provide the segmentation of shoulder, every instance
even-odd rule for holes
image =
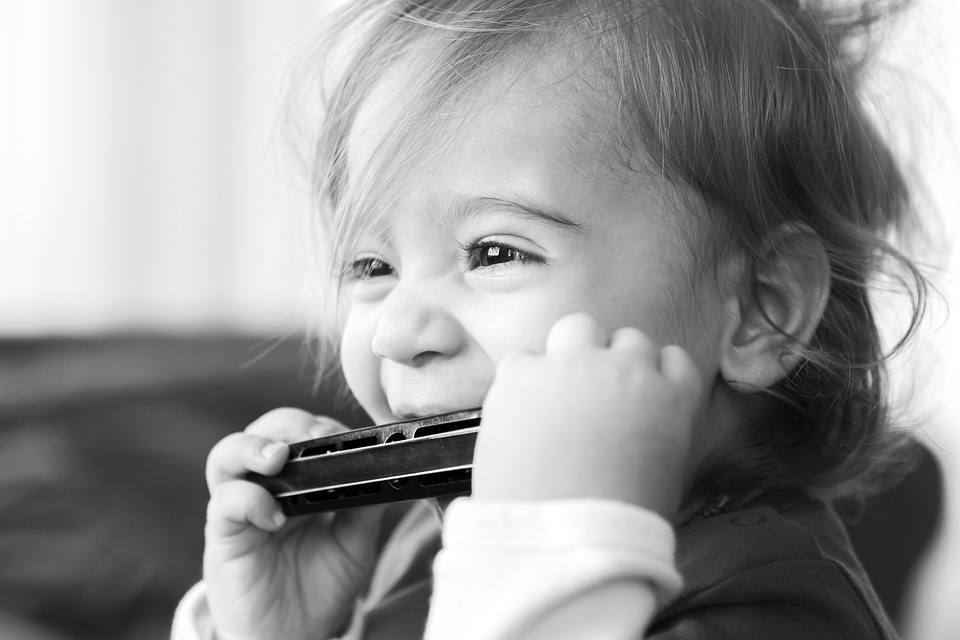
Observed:
[[[850,546],[843,524],[826,504],[794,494],[785,494],[681,526],[677,531],[677,566],[686,583],[680,594],[660,607],[651,630],[652,637],[717,638],[761,637],[796,638],[866,638],[889,639],[897,637]]]

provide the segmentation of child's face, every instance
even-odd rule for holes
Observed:
[[[447,149],[422,171],[410,173],[404,201],[390,216],[386,233],[366,236],[344,282],[345,320],[341,346],[342,368],[354,396],[377,423],[481,406],[501,357],[513,351],[541,351],[552,323],[570,312],[587,311],[610,331],[623,326],[635,326],[663,344],[680,344],[692,353],[708,385],[716,377],[722,303],[712,277],[694,263],[688,230],[696,223],[691,212],[679,212],[666,195],[672,187],[645,174],[627,172],[610,158],[610,145],[602,128],[605,118],[595,116],[573,81],[554,82],[531,73],[500,101],[460,130]],[[389,98],[365,105],[354,131],[372,132],[389,115]],[[354,133],[350,142],[351,162],[361,162],[371,142]]]

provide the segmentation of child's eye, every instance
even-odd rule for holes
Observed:
[[[378,258],[370,257],[363,257],[352,261],[342,270],[341,279],[348,281],[357,281],[366,280],[393,275],[394,271],[393,267],[386,262]]]
[[[525,264],[543,262],[540,258],[530,253],[500,242],[480,242],[465,247],[471,268],[488,268],[511,263]]]

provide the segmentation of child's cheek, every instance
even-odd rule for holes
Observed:
[[[373,420],[378,423],[390,422],[393,418],[380,382],[380,361],[372,351],[372,332],[365,329],[363,324],[348,320],[343,329],[340,347],[340,358],[342,370],[348,386],[354,397]]]
[[[472,338],[481,348],[494,366],[506,355],[517,352],[542,353],[550,329],[557,320],[570,313],[587,310],[583,305],[558,295],[559,301],[543,296],[528,295],[523,297],[522,304],[499,303],[492,309],[482,309],[472,310],[464,323]]]

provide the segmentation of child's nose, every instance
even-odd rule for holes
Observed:
[[[441,301],[443,291],[428,283],[398,283],[384,301],[381,313],[372,342],[372,349],[377,356],[410,366],[419,366],[434,358],[444,358],[457,354],[462,344],[462,330],[459,323],[448,308]]]

